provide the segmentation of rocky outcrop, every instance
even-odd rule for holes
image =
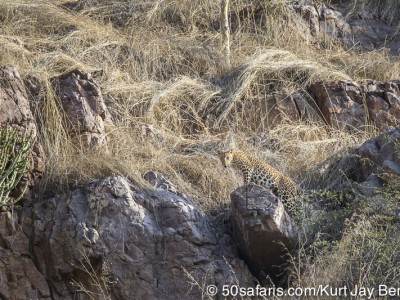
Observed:
[[[359,158],[359,161],[361,168],[362,177],[366,180],[373,180],[376,175],[381,180],[385,182],[389,182],[392,180],[400,180],[400,127],[388,127],[381,134],[370,139],[365,142],[358,148],[356,152]]]
[[[73,70],[51,80],[54,91],[59,98],[62,110],[64,112],[63,119],[66,130],[78,143],[83,145],[89,149],[95,149],[106,145],[107,140],[106,137],[105,126],[111,123],[111,117],[105,104],[100,88],[94,81],[89,74],[84,73],[78,70]]]
[[[400,115],[400,82],[396,81],[378,82],[370,81],[365,84],[360,85],[347,81],[341,81],[337,82],[319,82],[310,86],[310,90],[326,122],[330,125],[339,128],[348,128],[346,129],[358,128],[364,125],[374,125],[378,128],[381,129],[389,125],[397,125]]]
[[[337,6],[337,9],[346,15],[346,19],[350,26],[353,40],[353,44],[359,45],[366,50],[371,50],[383,48],[386,48],[390,50],[393,55],[398,55],[400,46],[400,37],[398,34],[398,26],[400,23],[400,4],[388,1],[376,3],[378,1],[371,1],[362,7],[356,7],[354,11],[349,10],[349,4],[353,4],[348,0]],[[381,7],[380,12],[376,9],[379,5]],[[384,15],[390,15],[394,18],[389,18]],[[384,7],[386,4],[386,10]]]
[[[393,127],[391,126],[384,129],[382,133],[365,141],[362,145],[354,149],[350,150],[348,154],[342,156],[332,163],[326,169],[326,173],[333,174],[327,182],[329,188],[338,189],[343,191],[350,190],[353,194],[354,190],[364,195],[373,196],[375,188],[379,188],[389,184],[390,185],[398,183],[400,179],[400,127]]]
[[[161,174],[157,172],[151,171],[144,173],[143,177],[146,181],[150,183],[156,190],[163,190],[178,195],[179,197],[186,198],[187,200],[187,196],[181,192],[179,192],[175,185]]]
[[[46,281],[45,275],[41,274],[35,265],[30,252],[29,243],[29,238],[23,233],[21,225],[19,224],[17,215],[9,212],[0,213],[0,298],[13,300],[26,299],[50,299],[50,291]]]
[[[287,258],[283,256],[293,249],[297,240],[296,226],[284,209],[283,205],[278,198],[269,191],[252,183],[234,190],[231,195],[231,215],[233,227],[233,236],[238,246],[239,252],[249,267],[252,272],[259,280],[264,280],[268,275],[276,285],[282,284],[285,279],[283,275]]]
[[[169,181],[156,172],[148,172],[144,177],[154,185],[156,189],[140,189],[122,177],[109,177],[68,193],[35,203],[32,208],[17,206],[15,216],[8,212],[0,213],[0,295],[6,299],[73,299],[78,296],[82,299],[89,299],[89,294],[96,299],[200,299],[207,285],[216,285],[220,292],[224,284],[250,287],[254,282],[244,262],[240,260],[232,244],[231,237],[208,221],[186,196],[180,197]],[[277,284],[282,284],[286,251],[293,248],[296,238],[295,226],[278,199],[268,191],[253,184],[237,189],[232,195],[232,209],[233,231],[240,252],[254,273],[264,280],[267,275]]]
[[[363,86],[361,91],[365,96],[367,106],[370,119],[377,127],[381,129],[388,125],[398,125],[400,118],[400,81],[391,81],[378,83],[372,81]]]
[[[398,16],[389,22],[383,19],[366,6],[362,9],[357,8],[358,13],[352,12],[350,1],[341,1],[332,7],[328,7],[324,4],[318,4],[313,1],[307,0],[292,2],[291,6],[302,18],[306,22],[307,26],[302,26],[302,30],[308,31],[310,36],[316,37],[319,35],[327,35],[339,39],[346,45],[352,47],[356,45],[366,50],[371,50],[383,48],[388,48],[393,54],[397,54],[400,47],[400,36],[396,35],[397,31],[397,25],[400,20]]]
[[[274,93],[270,95],[266,95],[264,99],[247,99],[244,103],[242,108],[243,112],[243,118],[246,122],[244,123],[247,129],[251,126],[256,126],[252,129],[256,131],[262,128],[273,128],[286,121],[298,121],[306,115],[305,100],[301,94],[296,92],[292,94],[280,93]]]
[[[32,149],[30,154],[31,158],[27,174],[22,179],[20,184],[21,188],[27,183],[29,185],[24,197],[31,200],[35,192],[34,188],[44,170],[44,151],[37,139],[37,128],[32,114],[30,109],[28,96],[23,82],[17,70],[13,67],[5,66],[0,66],[0,126],[11,126],[20,132],[26,132],[32,136],[34,143],[33,141]],[[18,186],[16,190],[20,190]]]
[[[291,0],[286,7],[286,16],[288,20],[287,25],[292,27],[305,41],[318,44],[323,47],[325,42],[331,38],[341,41],[346,47],[359,47],[366,51],[385,48],[389,49],[392,54],[397,55],[400,47],[400,37],[398,34],[398,25],[400,21],[400,4],[395,9],[396,4],[385,1],[375,4],[376,1],[357,1],[359,5],[355,7],[353,0],[329,1],[329,4],[321,3],[326,1],[304,0]],[[267,5],[257,1],[252,4],[245,7],[237,12],[233,10],[231,16],[231,27],[233,32],[239,28],[241,23],[253,18],[253,22],[262,28],[267,26],[269,10],[275,4]],[[389,15],[393,18],[385,18],[385,15]]]
[[[341,81],[339,82],[321,82],[311,85],[310,89],[325,121],[330,125],[335,127],[342,128],[344,127],[349,129],[356,128],[367,124],[367,114],[363,104],[363,99],[358,87],[351,82]]]
[[[313,4],[313,1],[295,1],[292,5],[293,9],[299,14],[308,25],[308,29],[312,36],[316,37],[320,35],[327,35],[341,39],[345,44],[350,46],[352,43],[352,31],[351,27],[347,22],[345,18],[342,13],[336,10],[329,8],[324,4],[318,5]]]
[[[191,201],[162,189],[140,189],[122,177],[109,177],[63,195],[35,203],[32,211],[28,208],[16,208],[19,218],[1,215],[0,247],[1,247],[0,265],[5,267],[0,268],[0,289],[6,299],[44,299],[50,295],[52,299],[74,299],[78,296],[88,300],[88,294],[97,299],[108,297],[114,299],[200,299],[204,288],[209,284],[213,284],[220,288],[224,284],[240,284],[245,287],[251,285],[251,277],[243,261],[238,259],[230,243],[230,237],[212,226]]]

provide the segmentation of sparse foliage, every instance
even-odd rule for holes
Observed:
[[[10,197],[10,193],[16,188],[25,172],[26,172],[29,161],[29,151],[31,147],[31,137],[26,131],[22,134],[18,133],[18,131],[9,126],[4,126],[0,128],[0,206],[7,205],[12,205],[19,201],[25,191],[26,185],[17,197]]]
[[[352,9],[350,12],[350,16],[358,13],[362,14],[365,9],[369,9],[372,14],[376,15],[380,18],[384,20],[388,21],[389,24],[393,23],[394,21],[399,22],[400,20],[399,16],[400,12],[400,2],[396,0],[352,0]]]
[[[400,199],[399,186],[400,180],[382,188],[376,188],[372,195],[357,194],[357,199],[350,201],[346,207],[338,207],[337,209],[325,211],[315,214],[313,221],[313,229],[309,227],[316,234],[311,245],[300,245],[299,258],[292,258],[296,277],[295,282],[301,286],[316,286],[320,285],[341,286],[346,286],[350,289],[354,289],[355,285],[366,287],[373,287],[383,284],[390,286],[395,285],[399,278],[400,248],[396,242],[399,238],[400,221],[398,215],[398,204]],[[341,230],[331,231],[335,228]]]
[[[79,265],[75,266],[77,275],[71,282],[72,286],[77,290],[75,291],[78,295],[81,294],[87,295],[91,300],[99,299],[106,300],[111,300],[112,298],[110,292],[111,287],[116,283],[113,279],[112,275],[110,272],[108,263],[105,261],[99,264],[92,263],[91,258],[85,253],[80,253],[82,257]]]

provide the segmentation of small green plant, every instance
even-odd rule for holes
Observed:
[[[10,193],[16,188],[25,172],[26,172],[29,160],[28,154],[32,144],[31,136],[26,131],[22,134],[19,134],[16,130],[9,126],[0,127],[0,206],[11,205],[15,204],[24,194],[26,187],[26,185],[23,190],[17,197],[10,197]]]

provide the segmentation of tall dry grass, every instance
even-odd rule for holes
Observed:
[[[365,10],[369,10],[372,14],[377,16],[383,20],[386,20],[389,24],[393,24],[394,22],[398,23],[400,20],[400,4],[398,1],[394,0],[352,0],[352,8],[350,11],[350,15],[355,15],[353,14],[361,13]]]
[[[206,0],[177,2],[173,1],[86,1],[74,7],[66,7],[63,1],[4,1],[0,2],[2,21],[0,34],[2,52],[0,62],[15,65],[23,76],[27,75],[37,78],[42,86],[41,103],[35,110],[48,157],[45,181],[47,186],[69,186],[91,180],[106,174],[123,173],[141,182],[141,174],[150,169],[156,169],[168,175],[188,194],[196,194],[197,199],[215,189],[209,202],[226,200],[232,187],[228,176],[223,174],[214,155],[220,147],[226,147],[226,140],[221,139],[221,133],[232,133],[229,145],[246,148],[262,156],[267,153],[272,161],[284,161],[282,168],[302,182],[306,171],[329,157],[329,149],[335,144],[335,151],[357,144],[366,136],[361,133],[358,138],[344,137],[345,133],[334,133],[325,127],[315,111],[316,123],[288,123],[269,132],[279,143],[279,148],[272,150],[262,146],[252,147],[246,144],[246,138],[253,134],[252,126],[242,113],[234,113],[240,105],[254,100],[263,101],[266,93],[284,91],[289,94],[299,90],[305,92],[307,85],[318,80],[361,79],[372,78],[385,79],[398,76],[398,61],[391,63],[387,53],[375,52],[363,54],[345,49],[333,42],[321,48],[298,28],[299,16],[282,1],[254,4],[243,0],[231,1],[230,14],[232,29],[232,69],[227,71],[221,63],[223,55],[219,29],[220,5]],[[91,73],[99,84],[114,118],[114,126],[109,128],[110,152],[93,154],[79,149],[69,142],[60,122],[61,118],[49,82],[50,78],[75,67]],[[165,139],[161,143],[143,135],[142,128],[146,123],[155,127]],[[257,131],[269,131],[269,126],[261,126]],[[213,119],[213,111],[218,108],[221,112]],[[298,137],[307,134],[313,137],[303,140]]]
[[[40,138],[47,154],[46,169],[42,182],[44,197],[51,193],[59,193],[98,178],[114,174],[121,174],[144,186],[142,174],[150,170],[161,172],[205,211],[218,215],[225,212],[230,192],[241,183],[241,178],[235,172],[223,169],[216,155],[223,148],[241,148],[269,161],[292,177],[304,187],[323,187],[330,184],[332,174],[325,174],[326,167],[334,155],[359,144],[371,135],[372,131],[364,129],[351,133],[327,127],[307,94],[307,85],[319,80],[386,80],[400,78],[400,61],[383,50],[364,53],[354,49],[347,49],[331,39],[318,40],[302,29],[300,16],[287,6],[288,1],[261,1],[233,0],[230,7],[231,35],[231,69],[225,70],[219,23],[220,5],[218,1],[205,0],[187,1],[153,0],[136,1],[116,0],[99,0],[81,1],[66,7],[63,0],[14,1],[4,0],[0,2],[0,63],[15,65],[22,75],[36,78],[41,86],[40,95],[33,99],[32,105],[39,126]],[[97,151],[89,152],[71,142],[61,123],[62,118],[50,85],[50,78],[76,68],[92,73],[95,80],[101,86],[103,95],[113,116],[114,125],[107,128],[109,140],[108,152]],[[312,118],[306,120],[285,120],[278,126],[272,127],[250,120],[242,109],[246,106],[251,113],[271,92],[290,96],[299,93],[305,98]],[[338,260],[339,265],[334,274],[340,274],[341,266],[352,267],[355,260],[339,261],[339,257],[328,251],[326,255],[318,254],[316,263],[308,276],[298,278],[299,283],[307,285],[333,279],[323,272],[323,264]],[[365,0],[354,0],[354,9],[369,4],[379,9],[381,18],[395,21],[396,3],[388,0],[385,7]],[[343,245],[333,249],[344,256],[355,250],[349,245],[357,236],[345,239]],[[149,134],[144,128],[151,125],[156,134]],[[340,280],[350,280],[347,272]],[[261,135],[258,143],[252,142]]]

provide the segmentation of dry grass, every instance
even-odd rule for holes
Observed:
[[[363,10],[368,9],[372,14],[377,16],[383,20],[386,20],[389,24],[396,23],[400,21],[399,14],[400,16],[400,3],[396,0],[352,0],[352,7],[351,14],[356,14],[363,11]]]
[[[332,66],[323,65],[315,61],[307,60],[303,60],[297,57],[292,52],[273,49],[267,49],[263,53],[251,58],[223,79],[226,86],[226,96],[215,104],[218,107],[222,107],[222,111],[218,117],[217,121],[217,125],[224,121],[232,111],[238,103],[244,103],[250,99],[259,96],[264,100],[266,94],[283,90],[289,93],[298,90],[306,90],[306,87],[315,82],[321,80],[350,80],[349,76],[337,70]]]
[[[219,30],[219,2],[207,0],[186,1],[154,0],[135,1],[117,0],[112,1],[100,0],[81,1],[77,8],[67,9],[61,0],[16,1],[4,0],[0,2],[0,63],[15,65],[21,74],[35,77],[42,83],[42,102],[33,105],[40,129],[40,136],[48,157],[42,185],[45,192],[61,192],[72,187],[107,175],[122,174],[144,186],[142,174],[150,170],[161,172],[205,211],[220,209],[229,202],[229,194],[242,180],[232,171],[225,172],[215,154],[222,148],[234,147],[244,149],[272,162],[304,186],[324,185],[326,178],[319,176],[322,165],[336,153],[355,146],[372,134],[364,129],[352,134],[326,127],[311,102],[307,104],[315,117],[312,121],[287,121],[273,128],[250,121],[239,107],[255,101],[265,101],[266,94],[279,93],[289,95],[300,93],[306,97],[307,85],[319,80],[384,80],[400,78],[400,61],[385,51],[362,53],[353,49],[346,49],[331,39],[318,40],[300,29],[300,17],[285,5],[288,1],[263,1],[261,5],[251,5],[252,1],[236,0],[231,2],[232,43],[231,48],[231,70],[225,70]],[[114,125],[108,129],[109,141],[109,152],[89,152],[81,149],[70,141],[60,122],[62,118],[49,84],[49,78],[75,68],[91,73],[100,86],[114,119]],[[258,133],[267,133],[267,138],[260,144],[249,143],[249,138]],[[148,136],[142,131],[145,125],[152,125],[162,138]],[[382,17],[390,19],[389,10],[382,10]]]
[[[333,145],[335,152],[356,144],[367,136],[362,131],[358,137],[334,132],[322,126],[316,110],[316,123],[289,122],[270,131],[268,126],[257,126],[256,131],[267,131],[280,144],[276,150],[246,145],[246,138],[253,134],[253,126],[243,113],[237,113],[239,105],[265,100],[265,94],[273,92],[305,92],[310,83],[323,79],[328,80],[351,79],[355,80],[395,78],[399,76],[398,61],[391,63],[388,54],[383,52],[360,53],[344,49],[334,41],[317,48],[311,37],[298,30],[299,16],[287,7],[284,1],[252,7],[245,0],[231,2],[232,41],[232,70],[223,70],[219,31],[219,5],[211,1],[184,2],[179,4],[173,1],[147,1],[136,3],[122,1],[88,1],[70,10],[62,5],[63,1],[6,1],[0,4],[2,23],[0,34],[2,53],[0,62],[15,65],[22,74],[35,77],[42,83],[44,103],[36,108],[36,117],[40,124],[42,138],[48,157],[45,186],[67,186],[88,181],[109,174],[128,174],[139,182],[143,171],[157,169],[170,177],[183,191],[197,199],[203,194],[212,194],[210,201],[199,201],[205,209],[227,198],[233,186],[229,177],[222,179],[214,156],[218,148],[227,146],[227,139],[221,139],[220,133],[230,132],[230,146],[241,147],[265,157],[266,151],[270,160],[275,162],[300,181],[305,180],[306,171],[329,157]],[[78,149],[69,142],[60,122],[61,118],[48,79],[76,67],[93,74],[107,100],[114,119],[114,127],[109,128],[110,152],[93,154]],[[151,124],[164,138],[163,142],[149,140],[141,133],[144,124]],[[220,112],[212,118],[216,108]],[[215,186],[218,191],[211,193]]]
[[[346,211],[337,211],[331,215],[331,221],[344,220],[344,226],[339,238],[330,236],[318,236],[307,250],[301,249],[303,256],[300,263],[306,272],[297,272],[299,285],[311,286],[325,285],[334,286],[346,286],[350,289],[354,289],[356,284],[360,287],[373,287],[383,284],[389,286],[394,285],[398,282],[399,276],[398,264],[400,249],[397,243],[393,242],[398,239],[399,220],[390,211],[396,208],[399,196],[398,183],[376,191],[375,199],[368,197],[361,197],[354,205],[359,207],[354,213],[355,207]],[[386,199],[379,205],[370,205],[378,199]],[[391,297],[382,297],[387,300]],[[317,222],[324,221],[320,218]]]

